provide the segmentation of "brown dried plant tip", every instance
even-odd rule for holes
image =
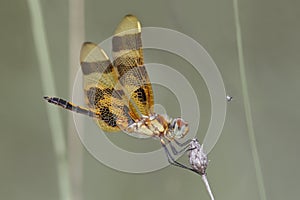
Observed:
[[[192,139],[190,143],[190,147],[188,152],[189,160],[191,166],[193,170],[194,171],[201,175],[202,180],[204,183],[207,191],[209,195],[211,200],[214,200],[214,197],[208,181],[207,178],[206,171],[208,164],[209,161],[206,154],[204,153],[203,149],[203,145],[200,144],[196,138]]]
[[[203,146],[201,145],[200,144],[196,138],[192,139],[190,143],[190,147],[188,153],[189,158],[189,162],[192,168],[196,171],[201,175],[207,174],[206,173],[206,169],[208,165],[208,160],[207,156],[204,152],[203,150]]]

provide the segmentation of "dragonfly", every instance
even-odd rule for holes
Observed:
[[[129,134],[141,134],[155,138],[159,140],[167,155],[168,162],[173,165],[188,169],[190,168],[176,161],[173,156],[181,152],[172,147],[172,152],[169,151],[166,145],[174,141],[180,146],[186,148],[187,141],[181,143],[177,141],[187,135],[189,128],[188,123],[181,118],[172,118],[166,115],[158,114],[154,112],[154,97],[151,83],[144,64],[144,60],[141,33],[141,24],[135,15],[126,15],[117,27],[112,38],[112,54],[113,60],[112,62],[102,48],[95,43],[89,42],[83,43],[80,53],[80,63],[84,81],[83,88],[85,102],[86,106],[78,106],[71,102],[58,97],[53,97],[45,96],[44,99],[50,103],[61,107],[67,110],[85,115],[93,118],[99,127],[106,132],[117,132],[121,130]]]

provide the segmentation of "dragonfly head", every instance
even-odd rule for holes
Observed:
[[[170,139],[178,139],[182,138],[187,134],[189,130],[188,125],[189,124],[182,119],[180,118],[175,118],[170,122],[168,131],[166,136]]]

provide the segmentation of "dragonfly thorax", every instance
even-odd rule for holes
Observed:
[[[137,121],[126,128],[125,131],[129,133],[134,133],[141,134],[149,136],[161,138],[165,138],[170,141],[175,139],[179,139],[183,137],[187,134],[188,130],[188,125],[183,119],[179,118],[172,119],[169,117],[165,115],[154,114],[150,116],[142,116],[141,120]]]

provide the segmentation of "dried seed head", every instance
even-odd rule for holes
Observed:
[[[201,145],[200,144],[197,139],[192,139],[191,143],[190,144],[190,150],[188,154],[189,158],[190,165],[193,166],[191,167],[202,175],[206,174],[206,169],[208,165],[208,159],[206,154],[205,154],[203,150],[203,146]]]

